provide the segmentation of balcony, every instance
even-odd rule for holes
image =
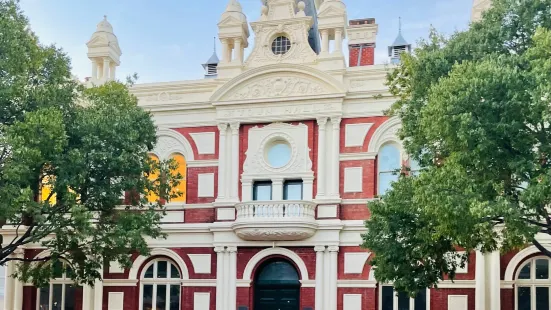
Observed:
[[[315,217],[316,204],[309,201],[255,201],[242,203],[236,205],[237,213],[237,217],[232,227],[235,233],[241,238],[245,240],[258,241],[293,241],[306,239],[314,235],[318,227]]]

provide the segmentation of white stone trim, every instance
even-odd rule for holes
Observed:
[[[446,281],[442,281],[437,284],[438,288],[452,288],[456,289],[461,288],[476,288],[476,280],[453,280],[455,281],[448,280],[444,280]]]
[[[190,133],[190,135],[194,141],[197,147],[198,153],[199,154],[215,154],[216,145],[215,144],[215,140],[216,134],[213,130],[212,132],[204,132]]]
[[[290,250],[283,248],[276,247],[263,250],[259,252],[250,259],[245,268],[243,276],[243,280],[251,280],[253,276],[254,269],[261,260],[267,257],[274,255],[279,255],[284,256],[288,258],[294,262],[298,268],[301,276],[301,280],[309,280],[308,271],[304,262],[296,253]]]
[[[338,280],[337,283],[337,287],[340,288],[373,288],[377,287],[377,282],[373,280]]]
[[[207,173],[203,174],[198,174],[198,197],[201,198],[210,197],[214,197],[215,190],[215,186],[214,182],[215,178],[215,174],[213,173]]]
[[[196,160],[198,161],[188,162],[187,163],[187,167],[190,168],[212,167],[217,167],[219,164],[218,160]]]
[[[358,193],[363,191],[363,166],[357,167],[348,167],[344,168],[344,193]]]
[[[216,279],[189,279],[185,280],[182,280],[182,286],[187,287],[216,287]]]
[[[194,161],[194,156],[192,147],[188,140],[181,134],[173,130],[169,129],[159,129],[157,132],[157,143],[152,153],[154,154],[161,160],[170,158],[171,155],[177,153],[183,155],[185,158],[187,163]]]
[[[123,310],[124,302],[124,292],[109,292],[108,295],[108,305],[107,309],[110,310]]]
[[[210,254],[187,254],[190,259],[192,263],[194,270],[195,274],[211,274],[211,265],[212,255]]]
[[[541,252],[533,245],[531,246],[526,248],[519,252],[512,258],[507,266],[504,276],[504,281],[514,281],[515,274],[515,270],[525,258],[531,255],[536,254]]]
[[[344,274],[362,274],[365,267],[365,265],[371,254],[370,252],[345,252],[344,255]]]
[[[397,135],[397,131],[401,128],[401,120],[397,117],[392,117],[385,122],[376,129],[370,141],[368,148],[368,153],[377,154],[379,150],[385,143],[392,142],[397,144],[401,147],[402,143]]]
[[[103,286],[106,287],[132,287],[137,285],[138,284],[138,280],[130,279],[104,279],[103,282]]]
[[[194,301],[193,310],[209,310],[210,308],[210,292],[194,292]]]
[[[362,294],[344,294],[343,297],[343,309],[348,310],[361,310],[362,308]]]
[[[345,124],[345,147],[360,147],[364,145],[366,137],[369,131],[372,127],[374,123],[356,123],[352,124]]]
[[[130,268],[129,279],[135,280],[138,279],[138,271],[148,258],[155,256],[163,256],[169,258],[179,267],[181,274],[182,279],[189,279],[189,272],[185,263],[181,257],[176,253],[170,249],[162,248],[156,248],[152,249],[149,257],[147,257],[141,255],[134,261],[131,270]]]
[[[448,310],[468,310],[468,295],[448,295]]]
[[[371,160],[375,160],[377,155],[377,153],[365,152],[361,152],[363,153],[341,153],[339,159],[341,161],[352,161]]]

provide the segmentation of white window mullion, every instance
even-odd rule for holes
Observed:
[[[49,309],[52,309],[53,307],[53,292],[54,288],[53,284],[50,284],[49,299]]]
[[[410,298],[410,301],[409,310],[416,310],[415,307],[415,300],[414,298]]]
[[[166,285],[166,289],[165,306],[165,310],[169,310],[170,308],[170,291],[171,285],[169,284]]]
[[[532,310],[537,310],[536,307],[536,289],[535,285],[532,285],[531,288],[531,306]],[[535,264],[536,263],[533,263],[533,267]]]
[[[61,302],[61,310],[64,310],[65,308],[65,297],[66,289],[65,291],[66,286],[67,285],[63,284],[61,286],[62,293],[61,298],[62,299]]]
[[[393,289],[394,297],[393,308],[394,310],[398,310],[398,305],[399,299],[396,291],[394,290]]]
[[[157,285],[155,284],[153,284],[153,288],[152,301],[152,309],[154,310],[158,310],[157,307],[157,303],[156,299],[157,293]]]

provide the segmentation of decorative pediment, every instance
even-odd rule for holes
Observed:
[[[328,7],[324,7],[323,11],[320,11],[318,14],[318,18],[323,17],[329,17],[346,15],[346,11],[345,9],[333,6],[326,6]]]
[[[284,100],[287,98],[333,94],[341,94],[344,96],[345,91],[343,86],[331,76],[323,72],[310,68],[297,65],[274,65],[248,71],[230,81],[216,91],[210,99],[215,103],[221,101],[237,101],[267,99],[277,99]]]
[[[218,23],[218,26],[231,25],[231,26],[244,24],[243,23],[243,22],[237,18],[236,18],[232,16],[228,16],[222,20]]]

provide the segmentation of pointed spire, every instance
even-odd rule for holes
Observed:
[[[411,44],[408,43],[404,38],[402,34],[402,20],[400,16],[399,19],[399,29],[398,34],[392,45],[388,47],[388,52],[389,56],[391,59],[391,63],[398,64],[400,61],[400,54],[404,52],[410,53],[411,51]]]
[[[399,34],[401,34],[402,30],[402,24],[401,15],[399,18]]]

